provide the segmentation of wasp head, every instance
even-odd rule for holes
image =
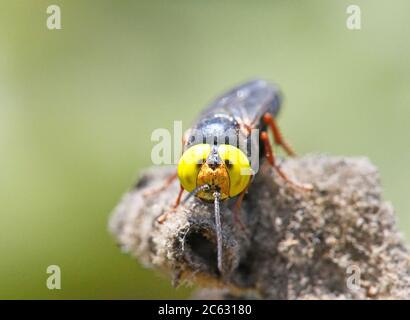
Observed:
[[[219,145],[197,144],[187,149],[182,156],[178,165],[178,174],[181,184],[185,190],[191,192],[202,186],[208,186],[199,191],[196,195],[199,198],[206,201],[214,201],[214,193],[218,191],[221,200],[236,196],[246,188],[249,182],[251,171],[249,161],[243,152],[239,149],[233,146],[224,144]]]
[[[223,200],[229,197],[229,191],[230,187],[229,174],[227,168],[222,160],[219,155],[216,146],[212,146],[210,153],[207,158],[205,162],[201,164],[201,166],[197,176],[197,185],[208,185],[208,189],[200,191],[197,195],[200,199],[208,201],[214,201],[214,192],[216,191],[220,193],[220,199]]]

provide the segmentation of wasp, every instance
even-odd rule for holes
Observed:
[[[183,140],[183,152],[178,164],[177,171],[174,175],[170,176],[161,189],[165,188],[172,183],[174,179],[179,178],[180,184],[180,191],[173,206],[171,211],[163,214],[158,219],[158,223],[163,223],[172,211],[192,197],[195,196],[202,201],[214,203],[215,221],[217,237],[217,268],[222,273],[222,238],[220,208],[220,202],[232,198],[237,198],[233,212],[233,217],[243,230],[247,230],[239,218],[239,210],[244,196],[257,173],[253,165],[256,162],[266,161],[281,178],[295,188],[307,191],[312,189],[311,184],[304,184],[291,180],[281,169],[277,162],[268,131],[272,132],[274,145],[282,147],[289,156],[295,156],[295,152],[284,139],[276,122],[276,118],[282,105],[282,96],[277,86],[264,80],[256,79],[235,87],[214,100],[209,106],[205,108],[193,125],[185,134]],[[181,199],[184,191],[190,192],[182,202]]]

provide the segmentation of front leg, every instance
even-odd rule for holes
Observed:
[[[184,190],[182,186],[180,186],[180,190],[174,204],[169,211],[166,212],[162,214],[157,218],[157,222],[161,224],[167,220],[169,214],[175,212],[181,201],[181,198]]]

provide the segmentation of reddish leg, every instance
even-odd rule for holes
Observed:
[[[271,114],[267,113],[265,113],[263,117],[263,120],[265,124],[269,126],[273,134],[274,140],[276,144],[282,146],[282,147],[289,156],[294,156],[296,155],[292,148],[290,146],[284,139],[274,118]]]
[[[173,206],[172,207],[170,211],[164,213],[157,218],[157,221],[161,224],[165,221],[170,213],[175,212],[177,207],[179,206],[183,192],[184,190],[182,186],[180,186],[180,190],[178,195]]]
[[[305,190],[303,191],[308,191],[313,189],[312,185],[299,183],[292,180],[285,174],[277,164],[275,158],[269,139],[267,132],[262,132],[260,135],[260,139],[263,141],[265,150],[265,155],[267,159],[270,164],[281,177],[284,181],[288,183],[292,186],[298,189]]]
[[[144,192],[143,195],[144,197],[150,196],[165,190],[167,188],[172,184],[177,177],[178,177],[177,172],[175,172],[166,179],[162,186],[161,186],[157,188],[153,188]]]
[[[248,189],[249,185],[248,183],[248,185],[245,189],[245,190],[240,193],[236,202],[235,203],[233,210],[233,216],[234,222],[238,224],[243,232],[244,232],[248,239],[250,238],[250,234],[248,230],[244,224],[243,223],[240,217],[240,208],[244,197]]]

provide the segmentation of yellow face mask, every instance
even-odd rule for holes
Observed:
[[[224,144],[218,146],[217,149],[219,162],[215,164],[208,164],[207,159],[212,151],[211,145],[207,144],[197,144],[187,149],[183,154],[178,165],[178,175],[181,185],[186,191],[191,192],[200,186],[205,185],[209,186],[208,190],[198,192],[197,196],[204,200],[213,201],[213,192],[216,190],[221,193],[221,200],[237,196],[246,189],[251,177],[251,169],[249,161],[245,154],[239,149],[233,146]]]

